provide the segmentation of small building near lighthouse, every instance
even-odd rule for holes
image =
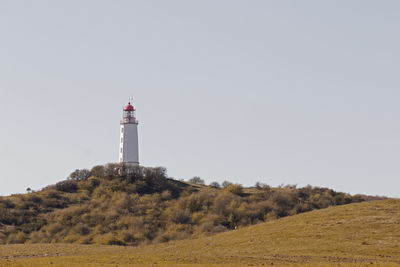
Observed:
[[[120,123],[120,145],[119,158],[119,162],[128,163],[138,165],[139,163],[138,137],[138,122],[136,118],[134,106],[129,102],[123,109],[123,117]]]

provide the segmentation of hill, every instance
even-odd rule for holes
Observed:
[[[0,246],[0,265],[31,266],[38,266],[53,263],[57,266],[69,266],[73,265],[88,266],[100,265],[137,266],[198,266],[202,265],[211,266],[245,266],[280,265],[285,266],[292,265],[361,266],[373,265],[384,266],[400,266],[400,200],[381,200],[346,205],[308,212],[271,221],[233,231],[218,234],[211,236],[146,246],[133,247],[86,245],[16,245]]]
[[[364,201],[372,198],[359,195],[353,196],[326,188],[311,187],[297,188],[293,186],[274,188],[259,183],[255,188],[244,188],[240,185],[225,182],[222,188],[215,183],[211,186],[183,182],[168,178],[164,168],[133,167],[122,164],[97,165],[90,170],[77,170],[70,174],[70,178],[36,192],[0,198],[0,244],[31,243],[61,243],[127,245],[151,244],[173,240],[214,234],[287,216],[332,206]],[[202,180],[197,178],[192,180],[198,183]]]

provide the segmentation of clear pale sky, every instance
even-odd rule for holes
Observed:
[[[132,96],[139,121],[140,162],[145,166],[165,166],[171,177],[188,179],[199,175],[207,182],[227,180],[249,186],[259,181],[275,186],[281,183],[330,187],[338,191],[400,197],[400,121],[400,1],[265,1],[204,0],[200,1],[0,1],[0,196],[23,191],[28,187],[38,189],[66,178],[76,168],[90,168],[95,165],[118,161],[119,125],[123,106]]]

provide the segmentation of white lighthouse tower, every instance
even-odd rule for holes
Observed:
[[[138,145],[138,129],[137,131],[138,122],[135,117],[135,109],[129,101],[127,106],[123,110],[123,117],[120,123],[120,143],[119,162],[129,163],[137,165],[139,164]]]

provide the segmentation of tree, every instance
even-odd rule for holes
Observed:
[[[225,188],[229,186],[230,185],[232,185],[232,183],[228,181],[224,181],[222,184],[222,187]]]
[[[204,185],[205,184],[204,180],[197,176],[194,177],[190,179],[189,178],[189,182],[196,184]]]
[[[211,187],[216,188],[221,188],[220,184],[217,182],[211,182],[210,185]]]
[[[64,180],[59,182],[55,185],[55,189],[59,191],[67,192],[72,193],[76,192],[78,190],[78,186],[76,181],[74,180]]]
[[[82,170],[77,169],[69,175],[69,178],[73,180],[85,180],[90,177],[90,171],[86,169],[80,169]]]
[[[29,186],[26,190],[28,194],[29,193],[33,191],[32,190]]]
[[[102,165],[99,165],[95,166],[91,169],[90,174],[92,176],[98,177],[100,178],[105,176],[105,167]]]

